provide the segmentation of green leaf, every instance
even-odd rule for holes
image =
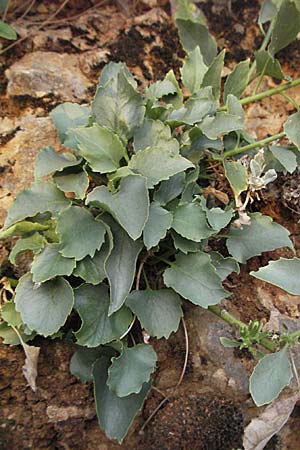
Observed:
[[[210,117],[208,116],[204,118],[199,127],[204,134],[210,139],[218,139],[219,136],[223,134],[228,133],[232,131],[240,130],[244,128],[244,123],[241,117],[222,112],[218,112],[215,117]]]
[[[125,63],[119,62],[118,63],[114,62],[109,62],[109,63],[105,65],[103,69],[99,78],[99,86],[103,86],[109,81],[117,77],[117,75],[121,72],[123,73],[127,80],[132,86],[135,90],[137,87],[137,83]]]
[[[154,200],[163,206],[167,204],[173,200],[181,194],[184,188],[185,184],[185,172],[179,172],[171,177],[167,180],[161,182],[158,190],[154,192]]]
[[[206,214],[209,225],[215,230],[218,231],[225,227],[230,221],[234,214],[234,213],[233,209],[224,210],[218,207],[217,208],[213,208],[209,209],[206,210]]]
[[[207,87],[205,86],[210,86],[213,88],[213,92],[214,98],[218,99],[220,94],[221,84],[221,78],[222,72],[224,65],[225,50],[224,50],[218,54],[213,60],[204,76],[202,84],[202,88]]]
[[[198,252],[198,251],[203,249],[203,242],[205,242],[206,241],[197,242],[190,240],[187,239],[178,234],[174,231],[172,231],[171,234],[174,244],[175,249],[178,249],[185,254],[190,253]]]
[[[187,55],[185,59],[184,64],[181,70],[181,74],[183,83],[189,90],[192,94],[198,91],[201,87],[204,76],[208,68],[205,64],[199,46],[197,46],[192,52]]]
[[[240,268],[238,262],[234,259],[230,257],[224,257],[219,253],[214,251],[209,253],[211,260],[211,262],[215,268],[217,273],[221,279],[222,281],[226,279],[228,275],[229,275],[233,272],[234,272],[238,274],[240,273]]]
[[[165,80],[159,80],[149,85],[147,89],[146,90],[146,99],[158,99],[171,94],[176,94],[177,92],[176,86],[169,80],[167,79],[163,79]]]
[[[17,242],[13,248],[9,256],[9,260],[12,264],[16,265],[17,264],[16,260],[19,255],[25,251],[31,251],[36,254],[37,253],[44,247],[45,241],[43,237],[38,233],[34,233],[33,235],[26,238],[20,239]]]
[[[60,171],[67,167],[75,166],[79,164],[81,160],[77,160],[75,156],[71,153],[57,153],[52,146],[48,146],[43,149],[39,152],[35,162],[35,167],[34,171],[36,180],[56,171]]]
[[[64,258],[59,252],[60,248],[60,244],[49,244],[34,258],[31,270],[32,276],[32,280],[37,283],[44,282],[49,280],[57,276],[62,275],[71,275],[76,265],[75,259],[68,258]]]
[[[251,257],[260,255],[264,252],[273,250],[282,247],[288,247],[293,249],[293,245],[289,237],[289,231],[280,225],[274,222],[269,216],[265,216],[259,213],[249,214],[251,220],[251,224],[239,229],[232,226],[230,230],[226,245],[230,254],[239,262],[244,263]]]
[[[247,190],[248,184],[248,175],[247,170],[243,164],[239,161],[229,161],[225,160],[224,163],[225,175],[230,184],[235,196],[238,197],[243,191]]]
[[[48,229],[50,227],[47,225],[41,224],[37,222],[23,221],[15,224],[4,230],[0,232],[0,239],[4,239],[11,236],[18,235],[25,236],[35,231],[44,231]]]
[[[201,53],[203,56],[204,62],[207,66],[211,64],[213,60],[217,53],[217,45],[215,40],[208,30],[206,26],[200,23],[194,22],[188,20],[177,18],[176,23],[178,29],[180,40],[183,47],[186,52],[191,52],[198,46],[200,47]]]
[[[8,301],[1,306],[1,318],[10,326],[19,327],[22,325],[22,321],[20,313],[15,309],[15,303],[11,301]]]
[[[16,310],[20,312],[22,321],[31,329],[46,337],[56,333],[64,324],[72,309],[74,301],[73,291],[69,283],[64,278],[58,278],[44,283],[37,287],[32,280],[31,274],[29,273],[21,277],[16,289],[15,300]]]
[[[80,105],[75,103],[66,102],[56,107],[50,112],[50,116],[53,122],[58,133],[58,137],[65,147],[76,149],[77,145],[76,141],[72,135],[72,132],[69,136],[69,131],[74,128],[84,126],[88,124],[89,118],[91,116],[91,112],[90,107],[84,105]]]
[[[171,146],[175,150],[179,150],[179,145],[176,139],[172,138],[172,133],[170,127],[159,120],[145,119],[141,127],[137,129],[134,135],[134,151],[137,152],[144,149],[148,147],[158,147],[162,150],[164,149],[168,150]]]
[[[138,152],[137,154],[133,155],[128,165],[131,169],[147,178],[147,187],[152,188],[161,181],[169,179],[172,176],[194,166],[191,162],[181,156],[176,148],[162,149],[159,147],[147,148]]]
[[[180,254],[176,257],[176,262],[171,264],[173,265],[165,271],[163,276],[166,286],[172,288],[183,297],[191,301],[191,302],[204,308],[219,303],[222,299],[226,298],[231,294],[223,289],[220,278],[219,278],[213,265],[211,264],[209,255],[202,252],[195,253],[186,255]]]
[[[178,205],[174,212],[172,227],[175,231],[185,238],[198,242],[212,235],[215,232],[208,225],[206,219],[206,214],[198,203],[192,202],[194,203],[190,203]]]
[[[235,116],[239,116],[244,123],[244,111],[240,101],[233,95],[228,93],[226,103],[228,113]]]
[[[94,218],[90,212],[84,208],[79,206],[70,206],[59,215],[57,221],[57,231],[61,237],[61,243],[60,252],[64,257],[73,258],[80,261],[88,255],[93,257],[96,251],[99,250],[104,242],[105,238],[106,229],[103,222]]]
[[[18,336],[12,327],[10,327],[7,323],[3,322],[1,323],[0,324],[0,337],[3,339],[1,343],[7,345],[13,345],[13,346],[22,344]],[[31,335],[26,334],[20,329],[18,329],[20,335],[24,343],[34,338],[34,333],[30,334]]]
[[[215,114],[217,106],[212,94],[212,87],[206,87],[191,96],[186,102],[184,106],[179,109],[172,112],[168,118],[168,122],[172,124],[179,125],[183,123],[190,125],[200,122],[206,115],[210,114]]]
[[[160,289],[155,291],[148,289],[143,291],[139,290],[131,292],[127,298],[126,304],[138,318],[142,326],[150,336],[156,337],[158,339],[164,337],[168,339],[171,333],[177,331],[179,326],[180,320],[183,315],[180,298],[172,289]]]
[[[145,382],[149,382],[151,374],[155,371],[157,359],[157,356],[151,345],[139,344],[130,348],[124,347],[120,356],[112,359],[112,363],[108,370],[107,384],[110,390],[115,393],[119,397],[126,397],[133,393],[138,394],[141,390]]]
[[[97,414],[100,426],[105,432],[108,437],[112,439],[117,439],[120,444],[121,444],[135,416],[141,408],[150,389],[152,383],[145,383],[139,394],[132,394],[126,397],[119,397],[111,391],[107,385],[107,372],[109,364],[109,358],[103,357],[96,361],[93,368],[94,390]]]
[[[300,112],[290,115],[288,119],[284,125],[284,130],[289,140],[296,145],[299,150],[300,150]]]
[[[105,267],[105,263],[112,250],[113,243],[106,233],[106,239],[100,250],[95,253],[94,257],[87,256],[82,260],[77,262],[76,267],[72,274],[77,277],[80,277],[88,283],[95,285],[99,284],[106,278]],[[109,229],[108,227],[109,233],[111,233]]]
[[[112,78],[103,86],[98,87],[92,106],[92,110],[98,124],[113,131],[124,140],[130,139],[133,135],[135,129],[140,126],[143,120],[145,112],[145,108],[143,105],[143,100],[141,96],[134,88],[122,70],[116,76]]]
[[[124,228],[131,238],[135,240],[140,237],[148,218],[149,210],[149,200],[148,191],[146,185],[146,180],[144,177],[137,175],[133,175],[121,179],[118,191],[111,193],[106,186],[101,186],[97,187],[87,196],[86,203],[93,206],[97,207],[109,212],[122,227]]]
[[[277,398],[280,393],[285,387],[289,385],[293,375],[290,362],[287,355],[287,347],[284,347],[283,349],[275,353],[264,356],[256,366],[250,378],[250,384],[249,386],[250,392],[254,401],[257,406],[261,406],[270,403]]]
[[[124,307],[109,317],[108,314],[110,304],[108,290],[107,286],[103,285],[95,286],[84,284],[74,290],[75,302],[74,307],[78,312],[82,321],[81,328],[75,333],[78,344],[88,347],[96,347],[110,342],[121,337],[127,329],[132,319],[132,315],[128,309]]]
[[[256,64],[256,71],[257,75],[259,75],[263,73],[279,80],[283,80],[284,78],[279,61],[275,58],[273,58],[269,52],[265,50],[259,50],[254,53]]]
[[[181,89],[179,85],[173,70],[170,70],[165,77],[165,80],[167,80],[171,82],[175,88],[177,93],[173,95],[169,95],[165,97],[164,96],[164,100],[167,104],[171,104],[174,108],[178,108],[182,106],[183,102],[183,94]]]
[[[17,38],[17,34],[14,28],[1,20],[0,21],[0,37],[3,38],[10,40],[16,40]]]
[[[75,128],[72,132],[79,148],[81,156],[84,157],[94,172],[106,173],[115,171],[120,165],[120,161],[126,154],[126,150],[118,136],[110,130],[95,123],[90,127]]]
[[[54,184],[50,182],[34,182],[30,189],[25,189],[19,194],[17,196],[15,201],[9,209],[7,217],[4,224],[5,229],[17,222],[23,220],[28,217],[32,217],[39,213],[43,213],[48,211],[52,213],[53,216],[57,216],[59,212],[68,207],[71,201],[67,199],[62,192],[58,190]]]
[[[238,98],[242,95],[247,86],[249,77],[249,67],[250,59],[246,59],[248,60],[242,61],[235,66],[233,70],[228,76],[225,83],[224,90],[224,102],[226,103],[228,95],[231,94]]]
[[[92,371],[93,373],[93,365],[96,360],[102,356],[103,352],[103,347],[90,348],[78,346],[70,361],[70,370],[71,374],[80,379],[82,383],[86,383],[93,380]]]
[[[275,4],[271,1],[273,0],[264,0],[264,1],[259,12],[258,24],[260,25],[265,23],[273,19],[277,13],[277,9]]]
[[[167,231],[171,226],[172,220],[172,214],[168,211],[160,206],[157,202],[152,202],[150,206],[149,212],[149,216],[144,229],[143,234],[143,239],[147,250],[157,245],[161,239],[165,238]]]
[[[111,304],[109,310],[109,314],[112,314],[120,308],[124,303],[132,287],[135,275],[137,258],[143,246],[142,240],[133,241],[121,227],[110,218],[106,217],[105,220],[110,227],[113,235],[113,249],[107,260],[105,268],[110,287]]]
[[[274,145],[269,148],[270,151],[276,159],[282,165],[285,170],[292,174],[296,169],[298,164],[297,163],[297,157],[295,153],[289,149],[285,147],[281,146],[276,146]]]
[[[237,341],[229,339],[225,337],[220,337],[220,341],[222,345],[226,348],[235,348],[240,347],[240,343]]]
[[[279,260],[269,262],[267,266],[261,268],[256,272],[253,271],[249,273],[255,277],[259,279],[267,282],[279,287],[284,290],[293,295],[300,295],[300,259],[298,258],[288,259],[284,258],[280,258]]]
[[[66,192],[71,192],[75,194],[75,198],[84,199],[89,185],[89,179],[87,174],[85,170],[80,171],[72,173],[72,172],[63,171],[62,173],[58,173],[53,176],[53,180],[56,185],[61,191]]]
[[[280,7],[273,26],[271,40],[269,47],[269,50],[272,56],[273,56],[280,50],[284,48],[292,42],[296,37],[300,30],[300,14],[294,2],[287,0],[283,0]]]

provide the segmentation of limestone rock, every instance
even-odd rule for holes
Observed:
[[[47,52],[37,51],[26,55],[19,61],[15,63],[5,72],[8,82],[7,93],[11,96],[22,96],[27,95],[36,98],[41,98],[48,95],[54,95],[62,100],[69,101],[74,101],[86,98],[87,90],[91,85],[89,81],[81,71],[78,65],[78,60],[75,55],[61,54],[53,52]]]

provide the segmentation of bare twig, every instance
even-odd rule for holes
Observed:
[[[34,5],[36,1],[37,0],[32,0],[29,5],[21,16],[17,18],[16,22],[20,21],[21,20],[26,17]]]
[[[55,12],[50,16],[39,26],[34,30],[26,36],[23,37],[14,42],[0,51],[0,55],[4,53],[8,50],[15,47],[17,45],[24,41],[38,31],[44,26],[52,20],[66,5],[69,1],[70,0],[64,0],[63,2]]]

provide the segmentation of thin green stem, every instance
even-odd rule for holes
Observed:
[[[240,100],[240,104],[244,105],[258,101],[271,96],[274,95],[279,94],[295,86],[300,85],[300,78],[289,82],[288,82],[280,86],[261,92],[257,94],[246,97]],[[225,111],[227,110],[227,106],[225,105],[218,109],[218,111]]]
[[[268,59],[265,64],[261,74],[260,75],[257,83],[253,91],[253,95],[255,95],[257,92],[262,82],[268,65],[269,61]]]
[[[266,50],[266,49],[271,38],[272,32],[273,30],[274,20],[272,20],[262,43],[261,47],[259,48],[260,52],[262,50]],[[249,72],[249,80],[256,68],[256,62],[255,60],[252,64],[252,65]]]
[[[295,100],[283,92],[281,92],[280,95],[282,96],[294,106],[297,111],[299,111],[299,106]]]
[[[212,305],[213,306],[208,306],[208,310],[223,320],[231,325],[236,326],[240,329],[249,327],[248,326],[248,325],[238,319],[223,309],[219,308],[218,306]],[[260,341],[260,345],[261,345],[266,349],[272,352],[276,351],[277,345],[277,344],[269,339],[265,338]]]
[[[280,133],[279,133],[269,137],[255,142],[238,148],[226,151],[221,155],[213,155],[213,159],[221,161],[225,158],[228,157],[237,155],[245,152],[259,147],[263,147],[268,144],[274,141],[282,138],[286,136],[286,132],[282,132]]]
[[[144,281],[145,281],[146,287],[148,290],[152,290],[151,289],[148,279],[146,275],[146,273],[143,267],[142,273],[143,272]]]

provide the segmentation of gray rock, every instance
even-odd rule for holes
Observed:
[[[21,60],[15,63],[5,72],[8,82],[7,93],[11,96],[20,96],[27,95],[36,98],[41,98],[48,95],[54,95],[62,100],[73,101],[86,98],[88,87],[92,85],[82,72],[78,66],[78,60],[75,55],[61,54],[53,52],[48,52],[36,51],[36,52],[25,55]]]

